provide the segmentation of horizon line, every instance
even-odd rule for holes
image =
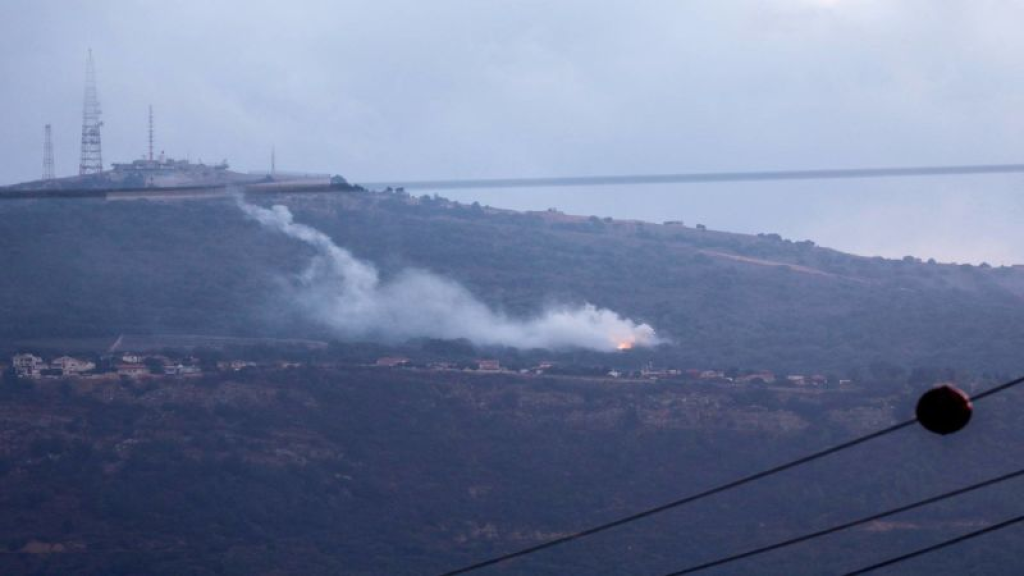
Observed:
[[[848,168],[830,169],[709,172],[549,177],[414,180],[386,180],[355,183],[368,188],[459,189],[592,186],[626,185],[679,184],[804,180],[891,178],[941,176],[957,176],[1024,173],[1024,164],[976,164],[965,165]]]

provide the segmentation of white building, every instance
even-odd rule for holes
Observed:
[[[501,371],[500,363],[498,360],[488,359],[484,359],[482,360],[478,360],[477,365],[478,371]]]
[[[91,362],[67,356],[62,356],[50,361],[50,369],[58,369],[62,371],[64,375],[69,375],[80,374],[95,369],[95,364]]]
[[[218,369],[228,371],[240,371],[246,368],[254,367],[256,365],[252,362],[241,360],[232,360],[230,361],[226,361],[218,362]]]
[[[18,377],[23,377],[36,378],[40,376],[41,371],[47,367],[42,358],[31,354],[19,354],[12,357],[12,364]]]
[[[118,375],[133,378],[147,375],[150,373],[147,366],[140,364],[121,364],[116,367]]]
[[[202,372],[200,367],[195,365],[189,364],[179,363],[175,364],[164,366],[164,375],[182,376],[201,374]]]

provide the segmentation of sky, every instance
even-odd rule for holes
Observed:
[[[266,170],[274,146],[279,170],[342,174],[352,181],[528,177],[1024,162],[1024,34],[1024,4],[1007,0],[696,0],[656,1],[500,0],[248,1],[4,0],[0,13],[0,185],[35,179],[42,173],[43,125],[52,123],[58,176],[77,172],[86,52],[93,49],[103,116],[104,162],[138,159],[146,150],[147,105],[154,106],[157,147],[173,157],[216,162],[225,159],[237,170]],[[657,221],[676,220],[736,232],[768,232],[864,255],[933,257],[941,261],[1004,264],[1024,263],[1022,175],[754,184],[753,183],[445,192],[450,198],[518,209],[558,208],[573,213]]]

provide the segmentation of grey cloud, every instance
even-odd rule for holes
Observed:
[[[94,47],[106,122],[104,142],[107,161],[134,158],[144,150],[146,105],[156,107],[158,146],[173,156],[232,161],[240,169],[266,168],[271,144],[277,147],[279,167],[341,173],[353,180],[564,175],[1015,162],[1024,148],[1024,117],[1018,111],[1024,80],[1017,57],[1024,43],[1014,26],[1024,15],[1023,5],[996,0],[964,1],[801,0],[656,2],[420,1],[344,2],[71,2],[11,0],[0,7],[0,73],[10,82],[1,92],[0,183],[37,178],[41,167],[42,124],[54,123],[58,171],[69,174],[76,165],[85,49]],[[966,257],[942,247],[942,219],[921,222],[912,235],[888,235],[883,243],[864,242],[846,233],[849,215],[883,211],[895,193],[909,206],[939,186],[945,194],[984,194],[1009,209],[977,212],[975,231],[1007,230],[1007,235],[988,238],[969,253],[994,262],[1024,261],[1024,235],[1005,224],[1018,203],[1016,179],[963,179],[782,186],[739,185],[582,191],[466,192],[457,197],[511,207],[548,208],[621,217],[701,221],[720,229],[777,232],[848,250],[873,250],[890,256],[934,247],[940,260]]]

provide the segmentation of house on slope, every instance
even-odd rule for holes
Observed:
[[[500,361],[496,360],[488,359],[484,359],[477,362],[477,370],[479,371],[496,372],[501,371]]]
[[[14,355],[11,362],[17,376],[21,377],[34,378],[40,377],[43,370],[47,369],[47,366],[41,357],[26,353]]]
[[[132,378],[136,378],[150,374],[149,368],[143,364],[126,363],[124,364],[120,364],[116,366],[117,375]]]
[[[92,362],[68,356],[62,356],[51,360],[50,365],[51,369],[60,371],[62,375],[76,375],[96,369],[96,365]]]

